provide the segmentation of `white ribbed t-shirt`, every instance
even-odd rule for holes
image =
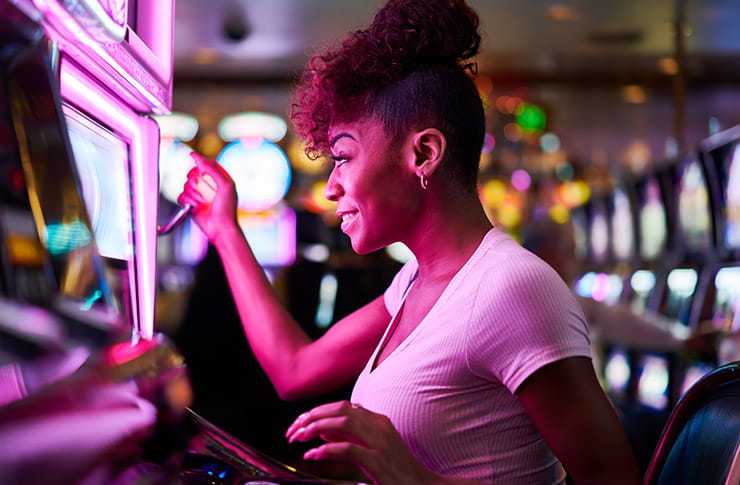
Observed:
[[[438,473],[503,484],[553,484],[562,482],[565,474],[562,467],[544,442],[514,392],[529,375],[546,364],[571,356],[591,356],[588,329],[581,311],[570,290],[553,269],[495,227],[489,232],[471,257],[452,279],[434,306],[407,338],[373,370],[380,344],[356,381],[351,400],[388,417],[420,463]],[[391,315],[395,318],[416,275],[417,265],[413,259],[400,270],[385,294],[385,303]]]

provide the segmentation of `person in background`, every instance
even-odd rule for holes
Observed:
[[[596,379],[591,360],[587,325],[572,293],[553,269],[489,222],[475,190],[484,129],[483,105],[471,77],[480,42],[477,14],[462,0],[390,0],[381,7],[368,27],[350,32],[341,44],[312,57],[296,89],[291,117],[312,155],[328,155],[334,162],[324,195],[337,203],[337,216],[355,251],[363,255],[400,241],[414,253],[414,258],[401,268],[386,292],[334,324],[321,338],[310,340],[279,302],[235,220],[235,190],[231,179],[216,163],[198,155],[179,201],[194,206],[193,215],[221,257],[248,342],[281,398],[286,400],[320,395],[355,380],[351,400],[323,404],[300,415],[286,430],[289,442],[322,440],[303,455],[306,460],[340,459],[355,463],[374,484],[563,484],[567,474],[574,483],[638,484],[642,479],[618,418]]]

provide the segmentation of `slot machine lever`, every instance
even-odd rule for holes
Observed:
[[[157,227],[157,235],[160,236],[168,234],[183,222],[191,212],[192,206],[187,204],[181,206],[179,210],[172,216],[162,225]]]

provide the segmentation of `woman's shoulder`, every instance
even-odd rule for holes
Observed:
[[[509,273],[523,273],[527,274],[533,271],[542,271],[549,272],[548,269],[552,269],[544,260],[525,248],[518,242],[509,235],[498,229],[494,228],[485,239],[481,248],[483,249],[480,261],[480,267],[488,271],[505,271]]]

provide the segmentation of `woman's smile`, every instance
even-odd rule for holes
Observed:
[[[348,229],[359,215],[359,212],[355,210],[351,211],[338,211],[337,216],[341,221],[341,230],[345,233],[347,233]]]

